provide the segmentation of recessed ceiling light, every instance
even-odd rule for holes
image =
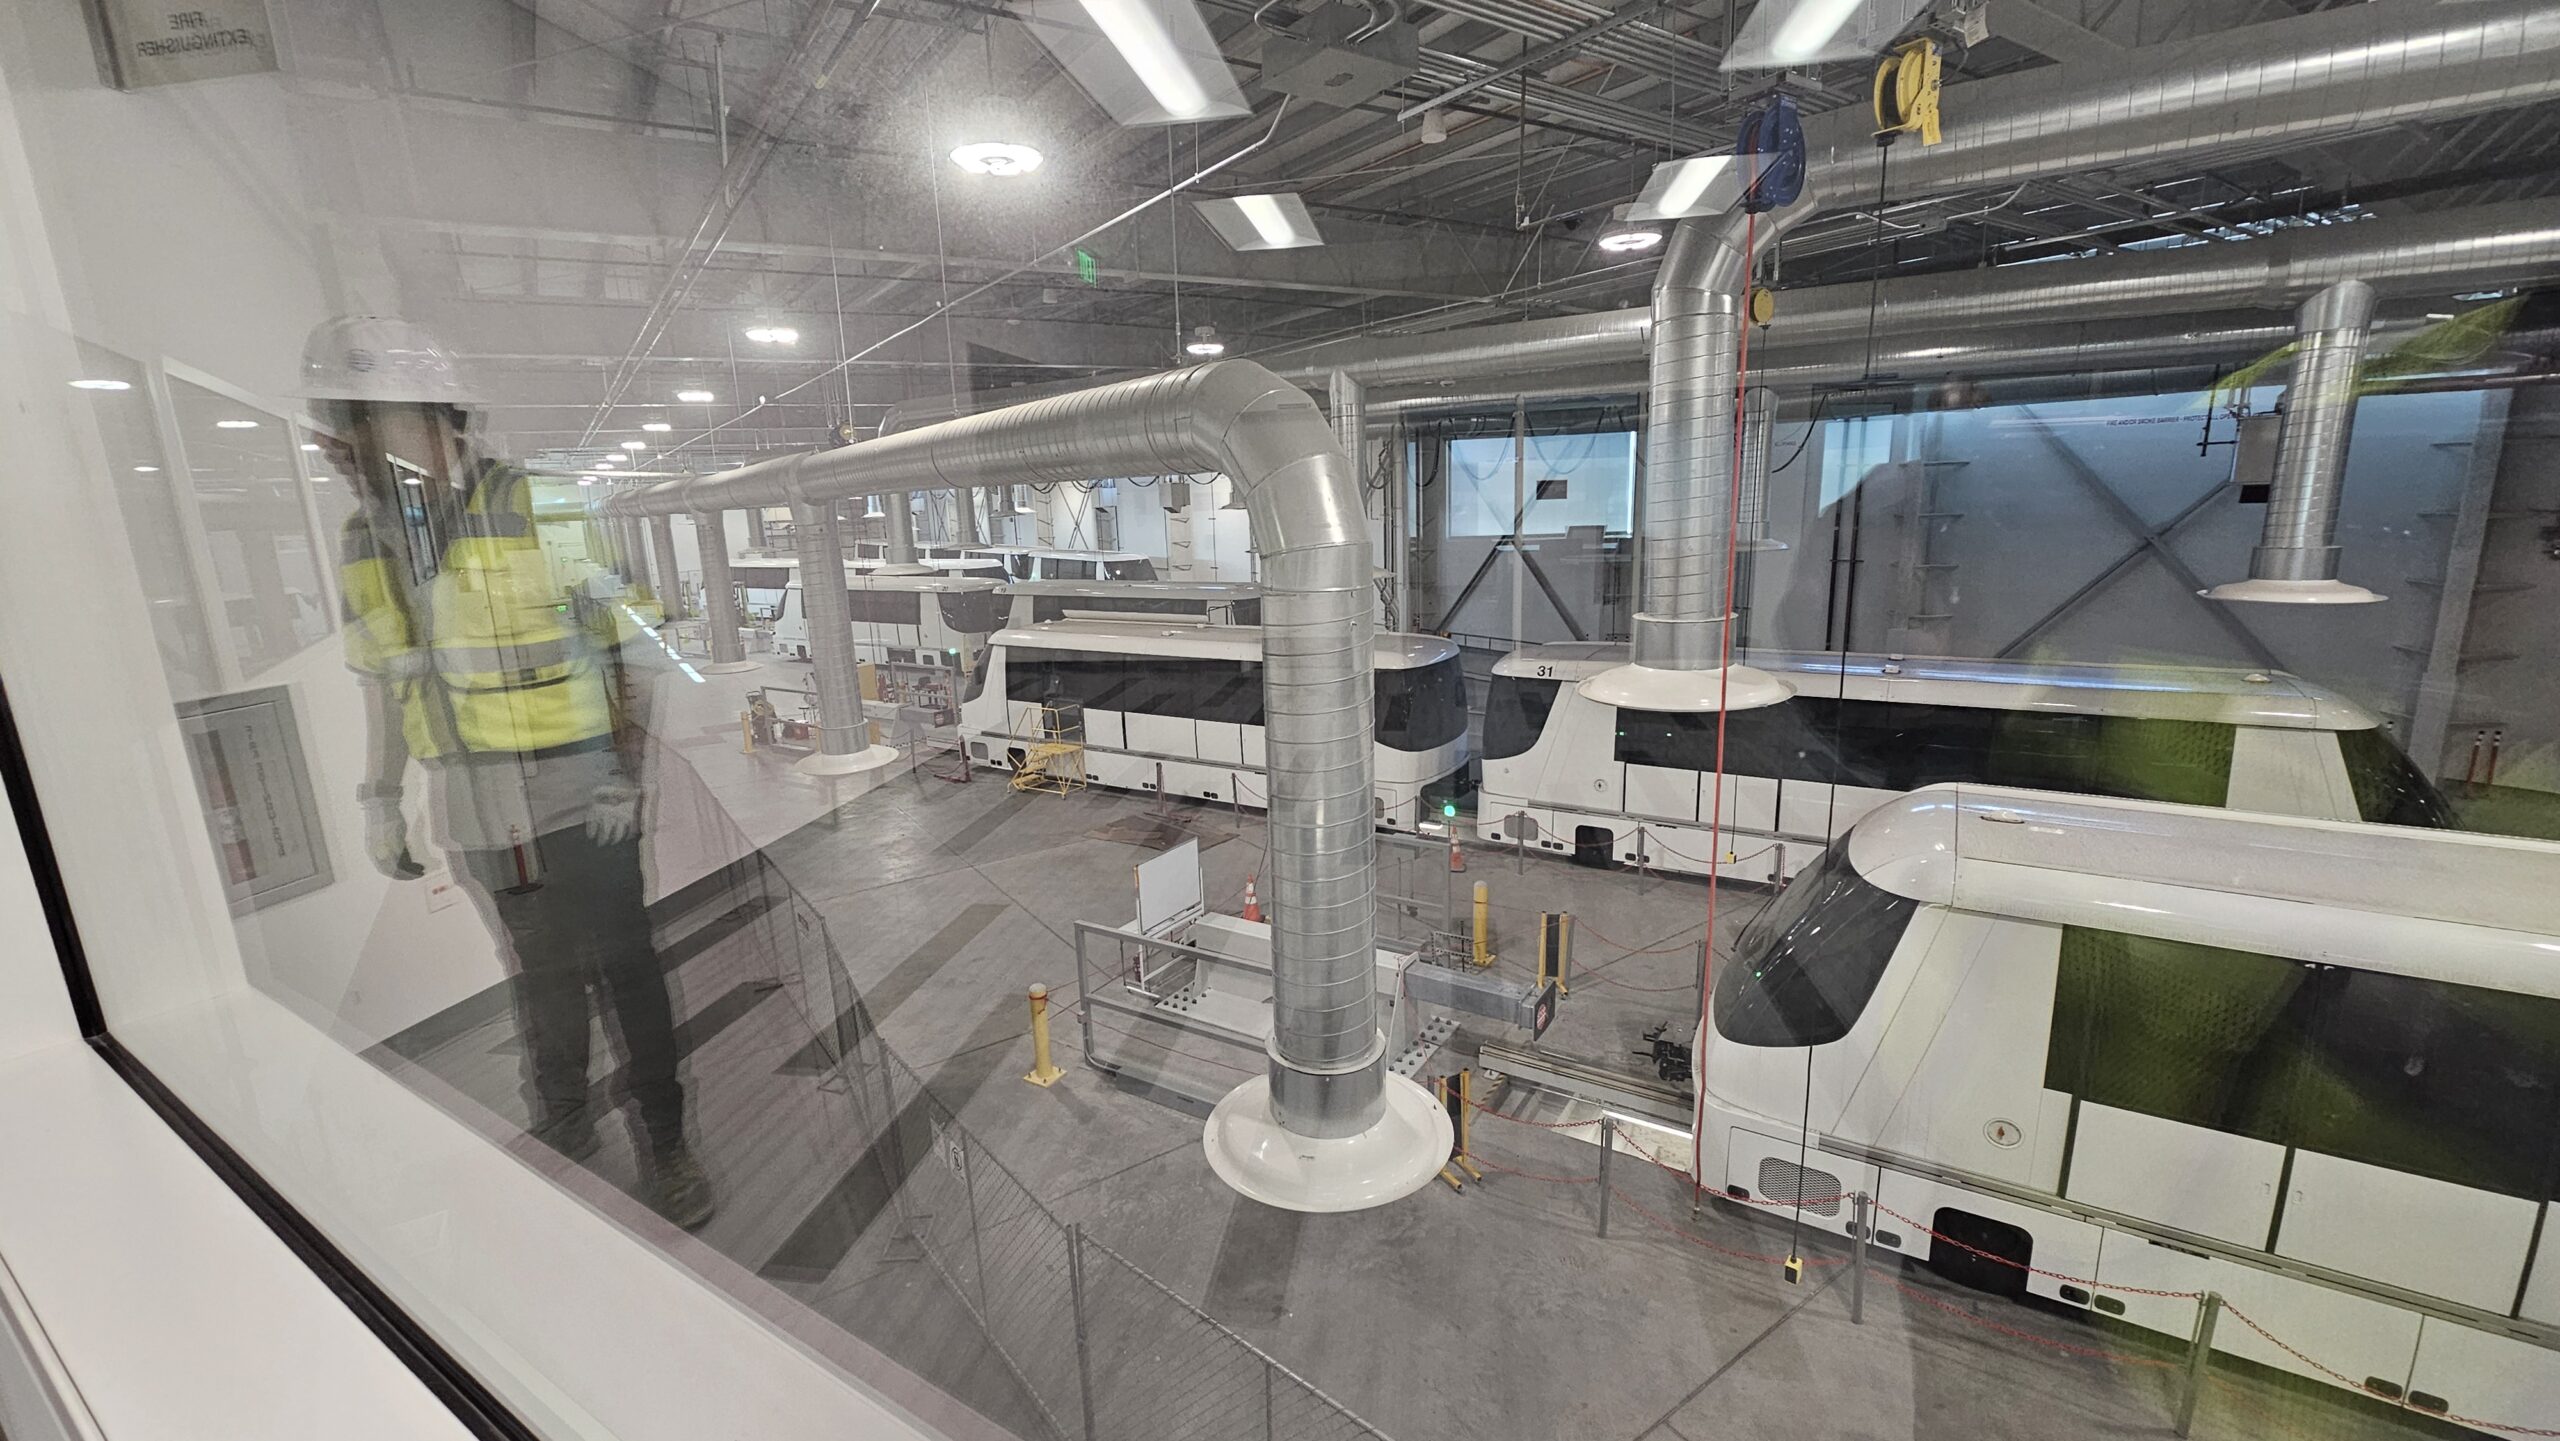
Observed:
[[[707,404],[715,402],[714,392],[704,389],[688,389],[677,392],[676,398],[680,403],[697,404]]]
[[[636,439],[626,439],[618,442],[623,449],[636,452],[648,449],[648,442]]]
[[[1632,205],[1620,205],[1613,210],[1611,221],[1597,237],[1595,244],[1602,250],[1614,253],[1634,253],[1652,249],[1663,243],[1664,235],[1658,226],[1628,220]]]
[[[1320,246],[1325,242],[1301,196],[1291,191],[1225,197],[1197,202],[1196,209],[1230,248],[1240,251],[1276,250]]]
[[[1013,177],[1031,173],[1039,167],[1044,157],[1040,150],[1028,144],[1004,141],[978,141],[958,145],[950,153],[951,160],[966,172],[997,177]]]
[[[759,325],[746,328],[744,334],[750,341],[761,344],[784,345],[796,344],[800,334],[795,328],[783,326]]]
[[[300,449],[305,452],[319,452],[322,448],[319,444],[311,442],[305,442],[300,445]]]
[[[671,432],[672,426],[670,422],[653,420],[645,422],[640,426],[644,432],[657,433]]]
[[[159,473],[160,467],[153,465],[137,465],[132,468],[135,473],[146,474],[152,474]]]
[[[91,391],[116,392],[126,391],[132,388],[129,382],[121,380],[102,378],[84,378],[72,380],[69,384],[74,388]]]
[[[216,428],[224,429],[239,430],[258,428],[260,423],[255,420],[234,418],[217,420],[215,424]]]

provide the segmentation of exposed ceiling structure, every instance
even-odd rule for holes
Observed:
[[[669,469],[707,469],[761,448],[823,444],[839,425],[867,432],[899,403],[951,405],[955,394],[1169,365],[1193,328],[1211,324],[1238,354],[1372,329],[1400,333],[1641,303],[1655,262],[1597,249],[1599,225],[1662,158],[1731,147],[1735,121],[1771,79],[1718,68],[1752,4],[1576,0],[1437,0],[1403,10],[1419,48],[1413,73],[1350,109],[1285,99],[1260,83],[1266,47],[1312,0],[1203,0],[1202,13],[1254,110],[1236,119],[1162,129],[1118,126],[1004,4],[956,0],[490,0],[479,63],[456,62],[441,36],[384,34],[373,84],[398,94],[413,126],[551,122],[568,167],[617,168],[633,203],[608,215],[456,197],[470,188],[423,173],[383,238],[402,306],[445,326],[492,380],[494,438],[513,453],[570,466],[647,432]],[[2269,228],[2552,193],[2560,173],[2545,160],[2560,111],[2548,105],[2141,175],[2086,174],[1827,217],[1792,236],[1778,260],[1786,285],[2173,246],[2236,243]],[[1947,123],[1961,124],[1965,80],[2260,24],[2359,0],[1991,0],[1989,38],[1948,56]],[[1239,254],[1199,220],[1190,199],[1271,190],[1299,191],[1329,242],[1319,249]],[[1046,157],[1036,174],[1011,180],[964,174],[946,160],[955,122],[995,95]],[[1794,71],[1788,87],[1809,111],[1866,103],[1871,61]],[[525,196],[557,194],[566,175],[517,177]],[[759,324],[798,331],[787,347],[744,339]],[[1145,202],[1223,160],[1180,199]],[[1064,243],[1142,205],[1082,242],[1083,267]],[[1437,102],[1434,139],[1411,110]],[[713,402],[677,404],[680,389],[710,390]]]

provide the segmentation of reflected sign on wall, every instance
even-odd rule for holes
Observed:
[[[135,89],[272,71],[278,67],[265,0],[86,0],[86,9],[103,79],[118,89]]]
[[[246,912],[327,886],[334,879],[288,689],[270,687],[179,704],[178,715],[200,801],[233,912]]]

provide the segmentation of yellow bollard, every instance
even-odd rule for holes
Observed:
[[[1495,960],[1491,947],[1489,931],[1489,884],[1479,880],[1473,887],[1473,963],[1480,967],[1490,967]]]
[[[741,711],[742,754],[750,755],[754,753],[752,711]]]
[[[1052,1086],[1064,1073],[1052,1061],[1048,1016],[1048,991],[1045,984],[1033,984],[1028,991],[1031,1030],[1034,1046],[1034,1067],[1024,1078],[1027,1082],[1044,1087]]]

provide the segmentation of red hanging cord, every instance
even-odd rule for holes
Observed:
[[[1738,348],[1731,457],[1729,511],[1724,581],[1724,621],[1720,635],[1719,701],[1710,820],[1710,845],[1705,936],[1701,952],[1698,1051],[1693,1057],[1699,1098],[1693,1114],[1693,1158],[1703,1157],[1703,1053],[1712,985],[1713,950],[1722,854],[1722,796],[1726,759],[1727,715],[1732,657],[1732,623],[1738,566],[1738,532],[1745,403],[1747,393],[1750,338],[1749,286],[1756,267],[1756,211],[1746,221],[1742,326]],[[1695,1158],[1691,1166],[1693,1191],[1702,1184]]]

